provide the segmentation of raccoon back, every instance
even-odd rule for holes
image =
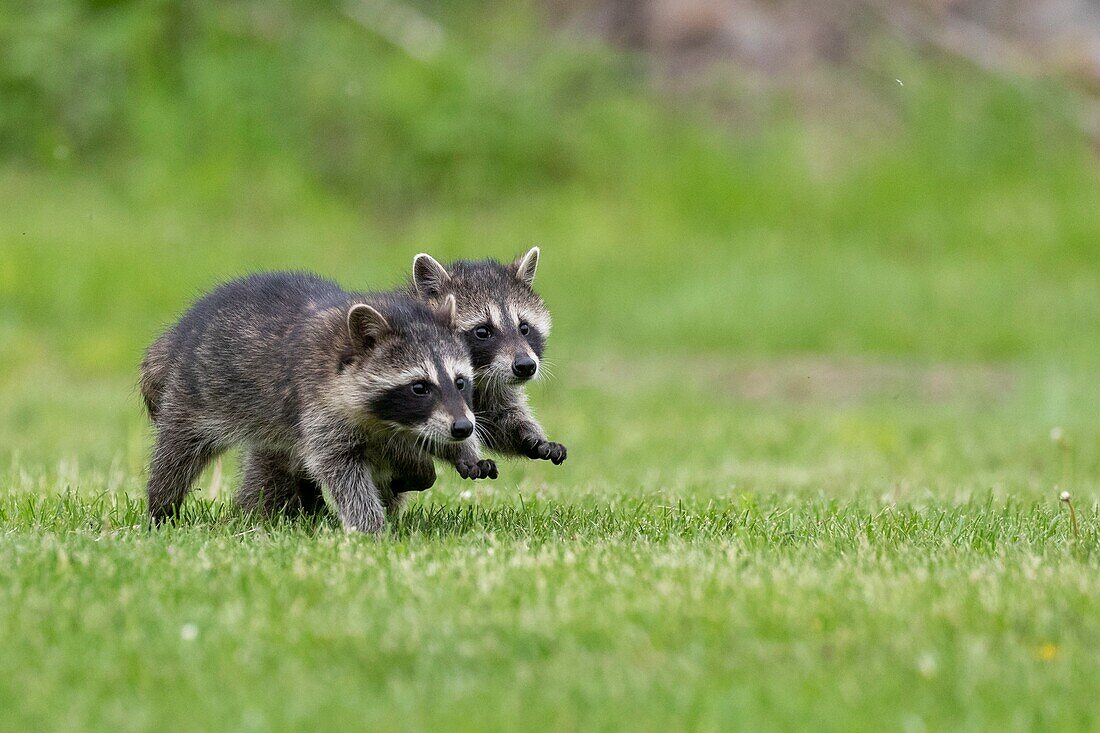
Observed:
[[[150,347],[143,362],[141,384],[146,405],[155,420],[162,412],[166,399],[180,402],[180,408],[207,420],[242,420],[248,424],[296,423],[302,398],[320,388],[333,357],[329,352],[342,342],[341,317],[352,297],[333,282],[300,272],[253,275],[222,285],[192,305],[180,320]]]

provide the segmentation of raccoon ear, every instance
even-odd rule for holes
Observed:
[[[517,278],[532,288],[538,264],[540,250],[537,246],[531,248],[528,252],[514,262],[513,265]]]
[[[456,300],[454,294],[448,294],[441,303],[436,307],[435,311],[442,319],[448,327],[453,328],[456,322],[457,314]]]
[[[347,315],[347,328],[353,344],[366,349],[372,348],[378,340],[390,331],[390,325],[384,316],[371,306],[364,304],[358,304],[351,307]]]
[[[426,297],[441,294],[444,285],[450,276],[444,267],[436,260],[427,253],[421,253],[414,256],[413,267],[413,278],[416,289],[420,295]]]

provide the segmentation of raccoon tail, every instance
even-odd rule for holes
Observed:
[[[142,361],[140,372],[140,389],[145,406],[151,420],[155,422],[160,410],[168,374],[168,349],[167,336],[162,336],[153,343],[146,352]]]

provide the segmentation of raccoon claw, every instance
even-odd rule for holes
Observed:
[[[490,459],[483,459],[478,462],[478,466],[481,472],[482,478],[495,479],[498,477],[498,470],[494,461]]]
[[[497,478],[498,472],[495,462],[489,459],[484,459],[476,462],[470,462],[460,461],[455,464],[457,471],[462,478],[474,480],[481,479],[493,479]]]
[[[530,443],[527,448],[526,453],[527,457],[539,460],[549,460],[555,465],[559,465],[566,460],[567,454],[567,450],[564,445],[554,442],[537,440]]]
[[[557,443],[551,443],[552,447],[550,451],[549,458],[554,465],[560,465],[567,459],[567,450],[564,445]]]

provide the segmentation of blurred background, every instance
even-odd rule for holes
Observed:
[[[0,5],[0,466],[7,490],[140,491],[149,436],[134,388],[141,351],[200,291],[243,272],[277,268],[313,269],[357,289],[400,283],[420,250],[442,258],[511,257],[536,243],[544,249],[538,283],[556,318],[549,354],[557,376],[533,396],[553,436],[573,447],[570,475],[518,465],[514,474],[549,492],[654,491],[689,495],[746,490],[1045,492],[1065,468],[1050,456],[1050,429],[1059,428],[1075,440],[1079,483],[1097,469],[1100,243],[1100,8],[1087,0],[548,0],[544,2],[21,0]]]

